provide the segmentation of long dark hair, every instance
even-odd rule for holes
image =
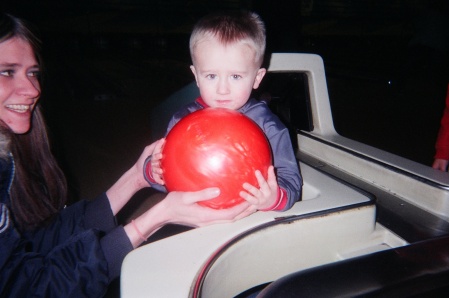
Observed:
[[[10,139],[10,150],[14,158],[15,174],[10,193],[11,199],[11,208],[16,223],[20,229],[28,230],[44,224],[49,219],[59,212],[65,205],[67,197],[67,183],[64,175],[51,151],[47,130],[39,102],[34,109],[29,132],[22,134],[15,134],[2,122],[3,133],[7,133]],[[0,14],[0,43],[14,37],[20,38],[29,43],[33,50],[38,64],[42,66],[42,60],[40,54],[40,41],[32,31],[27,23],[22,20],[7,14]]]

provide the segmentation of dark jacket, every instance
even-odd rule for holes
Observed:
[[[14,161],[10,153],[6,153],[0,139],[0,297],[101,297],[105,294],[108,284],[119,275],[122,262],[127,253],[132,250],[132,246],[122,227],[117,225],[105,193],[92,201],[83,200],[65,208],[47,226],[31,231],[20,233],[14,224],[14,216],[11,212],[9,190],[14,172]]]

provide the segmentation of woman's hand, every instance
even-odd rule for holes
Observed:
[[[214,209],[196,204],[199,202],[215,198],[220,194],[220,190],[217,188],[209,188],[196,192],[170,192],[165,199],[161,202],[166,214],[168,222],[171,223],[179,224],[196,227],[199,227],[218,223],[231,222],[244,217],[256,211],[249,209],[250,204],[246,202],[243,203],[228,209]]]
[[[208,200],[218,196],[220,192],[218,188],[210,188],[195,192],[172,192],[167,194],[166,198],[154,206],[136,219],[134,223],[139,231],[138,233],[131,223],[125,226],[125,230],[135,248],[143,242],[142,235],[146,238],[151,235],[166,224],[178,224],[193,227],[201,227],[214,224],[232,222],[245,217],[255,212],[257,210],[247,202],[238,205],[228,209],[223,209],[217,210],[202,206],[197,203],[200,201]]]
[[[121,209],[130,199],[136,192],[146,187],[150,186],[144,177],[144,173],[143,168],[145,161],[147,157],[152,155],[156,150],[159,150],[163,143],[163,140],[159,140],[146,147],[145,148],[136,163],[126,172],[120,177],[116,183],[109,188],[106,192],[108,198],[114,215],[116,215]]]

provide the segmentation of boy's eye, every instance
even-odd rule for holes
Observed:
[[[210,74],[206,76],[208,79],[212,79],[216,78],[216,75],[214,74]]]
[[[241,78],[241,76],[239,75],[234,75],[230,76],[233,77],[231,78],[237,80]]]

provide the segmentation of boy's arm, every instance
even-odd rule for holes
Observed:
[[[293,150],[290,151],[291,146],[290,142],[287,143],[283,135],[282,130],[279,134],[270,134],[270,141],[277,145],[272,146],[274,164],[277,169],[277,174],[275,174],[273,165],[269,167],[267,180],[259,171],[255,172],[258,183],[258,187],[247,183],[242,184],[245,191],[240,192],[240,196],[246,200],[260,211],[281,211],[288,210],[294,203],[300,199],[301,193],[302,181],[296,161],[293,155]],[[288,136],[288,141],[290,140]]]
[[[145,179],[151,186],[153,188],[159,191],[166,192],[168,191],[164,185],[162,173],[162,169],[160,166],[160,160],[162,156],[162,145],[161,150],[150,156],[146,160],[144,166],[144,175]],[[169,133],[176,123],[190,111],[185,108],[176,113],[170,120],[168,126],[167,131],[165,137]]]
[[[144,169],[144,177],[145,179],[151,187],[159,191],[163,192],[167,192],[167,190],[165,186],[158,183],[154,177],[153,175],[152,162],[152,158],[151,156],[146,159],[143,169]]]
[[[161,167],[161,163],[163,146],[165,143],[165,139],[161,139],[163,140],[163,142],[160,146],[156,147],[156,148],[152,155],[148,157],[145,161],[144,166],[145,179],[151,184],[152,183],[156,183],[160,185],[164,185],[165,183],[163,179],[163,171]]]
[[[282,210],[287,210],[291,208],[295,202],[301,199],[301,193],[303,181],[290,139],[289,133],[287,128],[280,128],[275,126],[271,126],[266,129],[266,133],[272,149],[273,155],[274,166],[276,170],[277,181],[280,189],[279,195],[284,197],[286,201],[285,206]]]
[[[245,105],[240,111],[257,123],[262,129],[266,135],[271,147],[273,155],[273,164],[275,168],[277,180],[279,188],[279,193],[278,200],[281,200],[279,207],[272,210],[287,210],[292,207],[294,203],[301,199],[302,187],[303,181],[293,148],[291,141],[289,132],[287,128],[276,115],[273,114],[266,103],[258,101],[254,99],[250,99],[247,105]]]

